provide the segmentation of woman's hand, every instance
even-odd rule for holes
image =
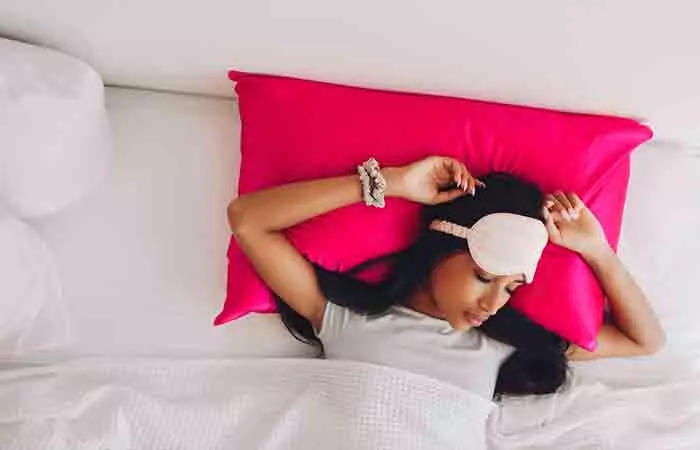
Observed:
[[[468,193],[474,195],[477,186],[486,186],[482,182],[473,177],[462,163],[454,158],[433,156],[402,167],[386,169],[387,193],[420,203],[431,205],[450,201]]]
[[[550,241],[556,244],[585,256],[599,251],[608,247],[608,243],[603,230],[598,220],[577,195],[573,192],[566,194],[561,191],[557,191],[552,194],[546,196],[543,208],[543,215],[545,219]]]

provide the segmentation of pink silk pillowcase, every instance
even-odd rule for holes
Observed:
[[[288,78],[230,71],[228,76],[235,84],[242,125],[239,195],[289,182],[354,173],[357,165],[372,155],[385,167],[406,164],[430,155],[452,156],[462,160],[476,177],[492,171],[506,171],[537,184],[545,193],[558,189],[576,191],[598,217],[612,246],[617,248],[629,176],[631,150],[652,137],[651,129],[630,119],[563,112],[450,97],[382,91]],[[382,210],[357,204],[328,213],[286,230],[287,237],[307,258],[333,270],[346,270],[366,260],[407,247],[417,234],[420,205],[392,198]],[[540,261],[534,283],[521,287],[511,301],[514,308],[573,343],[590,350],[596,349],[596,337],[603,320],[604,295],[593,273],[579,256],[549,243]],[[229,264],[226,301],[214,324],[223,324],[252,312],[271,313],[275,311],[273,296],[232,238],[228,251]]]

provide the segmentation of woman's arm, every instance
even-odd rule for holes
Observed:
[[[658,352],[665,345],[665,334],[656,315],[641,289],[631,276],[613,250],[606,245],[595,251],[582,255],[597,277],[607,297],[611,312],[612,324],[603,325],[598,337],[598,347],[594,353],[573,347],[569,356],[573,359],[591,359],[603,357],[646,355]]]
[[[545,215],[551,240],[565,247],[578,252],[591,267],[606,294],[611,311],[612,323],[603,325],[598,336],[598,348],[592,353],[572,344],[568,354],[570,359],[582,360],[611,357],[647,355],[658,351],[665,345],[665,334],[644,293],[631,276],[609,245],[597,219],[576,195],[558,192],[548,197]]]
[[[232,201],[228,208],[228,218],[231,229],[240,247],[268,286],[298,313],[307,319],[318,329],[321,323],[326,301],[318,285],[313,267],[291,244],[281,231],[285,229],[338,208],[362,201],[362,189],[359,175],[344,176],[289,184],[244,195]],[[450,158],[432,157],[401,168],[390,168],[382,170],[387,182],[386,195],[400,197],[425,203],[438,203],[450,200],[464,193],[461,189],[443,192],[439,190],[454,181],[472,187],[476,182],[461,163]]]
[[[231,227],[236,236],[253,229],[257,232],[273,232],[283,230],[312,218],[326,213],[338,208],[362,201],[362,188],[359,175],[345,176],[293,183],[248,194],[235,199],[229,206],[228,215]],[[392,169],[384,169],[384,175],[388,178],[387,195],[394,195],[393,189],[396,184],[391,179]]]
[[[241,248],[266,284],[299,314],[309,320],[316,329],[320,328],[326,300],[321,292],[312,266],[291,244],[281,231],[311,218],[362,200],[362,189],[359,176],[352,175],[290,184],[244,195],[231,202],[228,208],[228,219],[233,234]]]

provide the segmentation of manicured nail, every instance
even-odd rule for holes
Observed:
[[[475,189],[473,188],[471,188],[470,193],[472,196],[475,196]]]

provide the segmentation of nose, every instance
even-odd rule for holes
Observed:
[[[494,315],[503,305],[503,302],[497,294],[488,294],[483,296],[479,299],[478,304],[479,308],[486,314],[490,316]]]

